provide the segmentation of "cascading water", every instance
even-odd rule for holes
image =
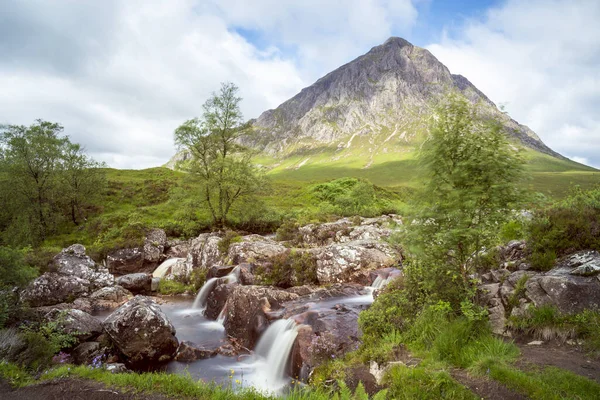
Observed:
[[[297,325],[293,320],[287,319],[274,321],[262,335],[255,348],[255,362],[262,365],[256,369],[257,373],[253,380],[255,385],[259,386],[268,390],[275,391],[286,385],[289,381],[287,373],[291,352],[295,341],[298,334]]]
[[[226,317],[226,306],[224,306],[219,315],[216,321],[222,325],[224,324]]]
[[[169,268],[175,264],[179,261],[186,260],[183,258],[171,258],[166,260],[155,269],[152,275],[156,278],[164,278],[165,275]]]
[[[390,277],[386,278],[382,278],[379,274],[371,285],[371,287],[377,290],[381,289],[389,283],[390,279]]]
[[[212,278],[207,280],[201,288],[197,295],[192,307],[196,309],[202,309],[206,308],[207,302],[208,297],[210,293],[214,288],[217,282],[218,278]]]
[[[238,281],[238,277],[240,269],[237,265],[229,274],[222,278],[212,278],[206,281],[199,291],[193,304],[193,308],[200,309],[205,309],[207,304],[208,297],[216,285],[218,280],[222,279],[228,284],[235,283]]]

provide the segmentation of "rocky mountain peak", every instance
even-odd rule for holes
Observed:
[[[322,162],[337,162],[346,158],[354,160],[358,156],[364,160],[364,167],[368,167],[384,154],[399,152],[409,153],[427,132],[423,117],[429,112],[432,103],[450,90],[459,90],[474,103],[481,103],[489,113],[501,120],[508,135],[533,149],[555,156],[560,156],[550,149],[527,127],[519,124],[503,113],[465,77],[453,74],[430,52],[398,37],[392,37],[365,54],[329,73],[275,109],[264,112],[258,119],[253,121],[256,133],[245,143],[281,160],[296,155],[303,157],[301,166],[317,158]]]

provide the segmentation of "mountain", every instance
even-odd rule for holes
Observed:
[[[252,121],[255,132],[244,144],[262,151],[265,156],[266,163],[276,167],[297,168],[315,163],[328,164],[360,161],[362,168],[367,168],[377,162],[410,155],[426,132],[425,118],[430,111],[431,104],[451,89],[459,90],[473,103],[481,103],[485,113],[489,113],[501,121],[507,135],[531,149],[558,158],[564,158],[544,144],[536,134],[527,127],[518,123],[502,112],[464,76],[454,74],[427,50],[413,45],[402,38],[392,37],[383,44],[373,48],[367,53],[331,72],[273,110],[266,111],[257,119]]]

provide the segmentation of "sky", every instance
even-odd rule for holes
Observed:
[[[240,86],[243,116],[254,119],[267,109],[274,108],[325,74],[377,46],[391,36],[399,36],[430,51],[453,72],[464,75],[498,105],[503,105],[513,118],[534,130],[549,147],[576,161],[600,168],[600,0],[469,0],[458,2],[441,0],[91,0],[0,0],[0,123],[29,125],[39,118],[61,123],[72,140],[84,145],[90,155],[116,168],[144,168],[162,165],[175,153],[173,130],[183,122],[202,113],[202,103],[227,80]]]

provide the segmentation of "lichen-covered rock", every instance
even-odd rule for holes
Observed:
[[[175,358],[176,361],[185,362],[192,362],[201,359],[209,358],[214,356],[218,353],[216,349],[207,349],[201,346],[188,341],[184,341],[179,344]]]
[[[92,302],[94,310],[103,310],[116,308],[128,301],[133,296],[131,292],[119,285],[114,285],[116,286],[102,288],[91,294],[89,298]]]
[[[181,282],[188,282],[190,278],[193,271],[192,264],[185,259],[178,259],[170,268],[168,272],[164,277],[165,280],[175,280]]]
[[[395,231],[397,226],[402,224],[401,220],[397,215],[383,216],[375,218],[344,218],[334,222],[319,224],[310,224],[299,228],[299,232],[302,238],[303,244],[315,247],[322,246],[327,246],[336,243],[343,243],[364,240],[380,241],[386,239]]]
[[[282,255],[290,251],[280,243],[276,241],[266,237],[258,235],[249,235],[242,237],[241,242],[233,243],[229,246],[228,257],[232,264],[236,265],[243,263],[256,263],[267,262],[275,257]]]
[[[127,358],[128,362],[134,364],[150,362],[162,362],[170,360],[176,352],[179,343],[175,335],[175,329],[166,316],[155,302],[145,296],[136,296],[113,312],[103,323],[104,329],[117,349]]]
[[[55,309],[47,313],[44,318],[48,321],[53,321],[57,322],[62,331],[68,334],[73,334],[80,342],[96,337],[102,333],[102,323],[96,318],[87,313],[80,310],[72,309],[61,310]]]
[[[225,327],[227,334],[239,340],[240,344],[247,348],[252,348],[261,334],[268,325],[268,320],[267,313],[280,307],[284,303],[298,298],[299,296],[293,293],[268,287],[235,285],[229,296],[225,305],[226,311]]]
[[[144,257],[144,265],[150,268],[155,268],[161,260],[167,243],[167,236],[164,230],[160,229],[151,229],[147,234],[144,243],[143,247]]]
[[[600,279],[593,274],[581,273],[583,265],[585,271],[600,261],[600,257],[597,252],[582,251],[566,257],[559,261],[553,269],[547,272],[536,272],[528,270],[519,270],[512,273],[505,269],[494,271],[483,275],[484,284],[480,285],[481,293],[481,303],[488,307],[493,331],[498,334],[506,334],[506,322],[511,315],[523,315],[530,306],[552,306],[557,308],[560,312],[568,314],[578,313],[586,309],[600,309]],[[517,291],[518,286],[523,289]]]
[[[80,297],[85,297],[94,291],[114,284],[114,277],[104,268],[96,264],[90,257],[86,256],[84,246],[76,244],[62,250],[53,260],[50,266],[53,272],[45,273],[31,282],[24,290],[21,295],[21,299],[33,307],[46,306],[73,301]]]
[[[116,283],[125,289],[135,294],[141,294],[150,293],[152,289],[152,275],[148,273],[134,273],[132,274],[124,275],[118,278],[117,279]]]
[[[126,248],[124,249],[119,249],[111,252],[107,255],[106,262],[108,269],[114,274],[126,274],[135,273],[143,270],[144,262],[144,253],[143,248]]]
[[[317,269],[317,278],[320,284],[326,284],[338,282],[350,282],[356,274],[362,270],[367,270],[376,269],[393,266],[401,260],[400,254],[385,242],[370,241],[364,240],[339,244],[335,244],[321,248],[313,249],[312,252],[316,259]]]
[[[207,269],[221,261],[222,256],[219,250],[218,245],[221,239],[219,235],[215,233],[204,233],[191,241],[187,258],[187,262],[191,264],[192,268],[203,268]]]

